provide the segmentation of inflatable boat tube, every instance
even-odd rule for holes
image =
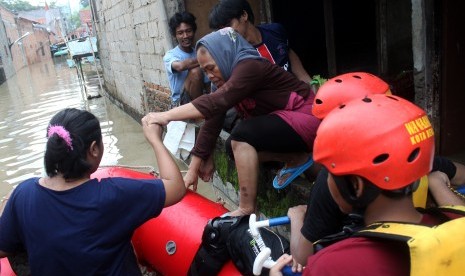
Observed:
[[[139,227],[134,233],[132,241],[138,260],[141,264],[147,267],[149,271],[152,270],[162,275],[168,276],[187,275],[191,263],[201,243],[201,239],[204,228],[210,218],[216,217],[221,215],[228,211],[225,207],[189,190],[180,202],[172,206],[165,208],[158,217],[151,219]],[[122,177],[138,179],[147,179],[154,178],[154,175],[122,167],[108,167],[106,168],[100,168],[91,176],[98,179],[110,177]],[[223,267],[219,275],[228,276],[232,276],[241,275],[230,260]],[[0,276],[11,276],[15,275],[8,262],[7,258],[1,258],[1,271]]]

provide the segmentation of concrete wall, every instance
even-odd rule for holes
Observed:
[[[110,97],[128,113],[136,118],[150,111],[158,111],[168,109],[170,95],[169,84],[162,59],[167,50],[171,49],[176,43],[169,32],[168,19],[176,12],[186,10],[193,12],[197,18],[197,24],[204,27],[198,30],[201,34],[207,33],[207,15],[215,0],[193,0],[189,1],[173,0],[95,0],[96,17],[95,22],[105,85]],[[252,0],[253,5],[259,8],[258,1]]]
[[[39,28],[33,28],[33,22],[29,20],[21,18],[17,18],[17,26],[20,34],[22,35],[28,32],[31,34],[23,39],[21,43],[24,49],[24,55],[26,59],[28,65],[33,64],[44,61],[51,60],[50,43],[48,33],[46,30]]]
[[[99,52],[103,69],[103,75],[109,96],[119,103],[123,109],[134,117],[139,117],[149,111],[167,109],[169,104],[169,85],[162,59],[166,51],[173,47],[172,41],[168,29],[164,0],[139,0],[133,1],[119,0],[105,1],[96,1],[96,8],[98,16],[96,23],[97,35],[99,43]],[[177,1],[166,1],[169,9],[177,9],[179,6]]]
[[[8,47],[9,43],[5,26],[3,19],[0,25],[0,54],[1,58],[0,67],[0,84],[4,82],[7,79],[14,75],[16,71],[14,67],[12,58],[11,53]],[[2,19],[1,16],[0,15],[0,19]]]
[[[4,74],[6,79],[7,79],[16,73],[15,72],[30,64],[51,60],[49,34],[44,28],[32,27],[35,22],[24,18],[19,18],[14,14],[0,5],[0,14],[2,21],[0,29],[0,46],[1,48],[0,53],[2,58]],[[31,33],[10,47],[8,46],[27,32]]]
[[[18,27],[15,20],[15,15],[9,11],[4,8],[0,6],[0,12],[1,16],[6,32],[7,38],[9,43],[13,42],[21,36],[18,31]],[[10,50],[9,48],[15,70],[16,72],[27,65],[27,62],[24,53],[24,49],[22,45],[15,43]]]

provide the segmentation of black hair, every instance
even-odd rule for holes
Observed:
[[[61,173],[65,179],[76,179],[85,175],[92,166],[86,161],[87,151],[94,140],[99,146],[102,139],[100,124],[97,118],[90,112],[73,108],[68,108],[59,112],[51,119],[47,128],[47,135],[48,139],[46,145],[46,149],[44,159],[45,170],[49,178]],[[48,133],[50,126],[61,126],[68,132],[71,139],[71,145],[68,145],[61,135],[53,134],[48,137]]]
[[[190,25],[195,33],[197,29],[196,21],[196,17],[192,14],[188,12],[184,11],[185,12],[178,12],[173,15],[170,19],[169,22],[169,26],[171,35],[175,37],[176,35],[176,28],[180,26],[183,23]]]
[[[406,196],[410,196],[416,188],[419,182],[415,182],[404,187],[399,189],[393,190],[383,190],[378,187],[373,183],[365,178],[361,177],[363,180],[365,185],[361,196],[357,198],[356,193],[351,183],[350,176],[351,175],[341,176],[332,175],[332,176],[341,195],[347,203],[351,205],[357,210],[363,210],[380,194],[390,198],[401,198]]]
[[[251,7],[247,0],[222,0],[215,5],[212,9],[209,14],[209,28],[216,30],[230,25],[231,20],[235,18],[238,19],[243,15],[244,11],[248,13],[248,21],[254,24],[254,15]]]

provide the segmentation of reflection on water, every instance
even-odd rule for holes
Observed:
[[[48,62],[30,66],[19,72],[0,86],[0,199],[9,193],[15,185],[30,177],[43,175],[43,157],[46,141],[46,128],[51,117],[64,108],[71,107],[88,110],[99,118],[103,136],[105,150],[100,166],[116,165],[138,166],[151,166],[157,171],[156,162],[152,149],[146,141],[139,123],[115,106],[105,97],[87,99],[87,95],[104,94],[100,89],[99,82],[94,69],[88,63],[84,66],[86,78],[86,90],[82,87],[75,68],[69,68],[63,59],[61,62]],[[210,198],[214,198],[214,193],[209,185],[199,186],[199,192]],[[0,214],[6,201],[1,200]],[[178,165],[185,168],[184,164]]]
[[[43,156],[46,140],[46,127],[51,117],[63,108],[70,107],[85,109],[93,113],[100,119],[105,150],[101,165],[110,165],[155,166],[156,162],[151,149],[142,134],[141,127],[137,122],[111,103],[104,97],[87,100],[86,93],[80,84],[77,73],[75,68],[70,68],[63,62],[48,62],[30,66],[20,71],[16,75],[0,86],[0,181],[0,195],[2,196],[8,193],[14,185],[32,176],[40,176],[43,171]],[[90,64],[85,64],[84,69],[88,83],[86,87],[88,94],[99,93],[99,84],[94,71]]]
[[[99,118],[101,125],[105,149],[101,165],[153,166],[157,171],[156,161],[152,149],[144,138],[140,124],[109,101],[106,97],[94,98],[87,100],[87,95],[105,94],[101,90],[94,66],[90,64],[83,64],[86,85],[84,89],[79,80],[76,68],[69,68],[63,58],[59,61],[36,64],[22,70],[0,86],[0,198],[8,193],[16,185],[27,178],[43,175],[43,156],[46,140],[46,127],[51,117],[63,108],[70,107],[89,110]],[[211,199],[217,199],[210,185],[199,181],[198,192]],[[187,169],[185,164],[179,163],[181,170]]]

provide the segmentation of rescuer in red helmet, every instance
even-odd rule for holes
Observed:
[[[391,221],[429,225],[435,225],[441,223],[437,218],[429,214],[423,214],[415,209],[412,199],[412,193],[419,179],[431,170],[434,151],[434,132],[424,111],[408,101],[395,96],[381,94],[358,98],[333,109],[323,120],[318,130],[314,146],[314,160],[322,164],[329,172],[327,180],[331,196],[345,214],[358,211],[363,213],[365,226],[380,221]],[[385,275],[409,275],[409,256],[404,244],[393,243],[362,237],[350,237],[337,242],[309,257],[304,275]],[[279,263],[288,262],[290,257],[284,257]]]

